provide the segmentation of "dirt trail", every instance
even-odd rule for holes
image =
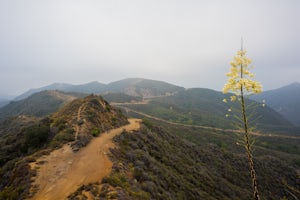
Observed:
[[[129,119],[130,124],[114,129],[95,138],[84,148],[80,149],[77,153],[73,153],[70,145],[65,145],[61,148],[52,152],[49,155],[40,157],[35,163],[30,164],[32,169],[37,168],[37,175],[34,180],[33,185],[38,185],[38,189],[32,200],[48,200],[65,199],[68,195],[76,190],[81,185],[99,181],[104,177],[110,174],[112,167],[112,163],[107,155],[109,148],[115,147],[112,141],[113,137],[121,133],[125,129],[128,131],[137,130],[140,126],[140,120],[136,119]]]
[[[77,114],[77,122],[76,127],[75,140],[77,140],[79,131],[80,131],[80,124],[78,124],[81,119],[81,112],[85,109],[86,105],[87,104],[82,104],[79,108]]]

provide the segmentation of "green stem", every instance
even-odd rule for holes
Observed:
[[[243,120],[244,128],[244,139],[245,147],[247,154],[250,170],[252,182],[253,195],[255,200],[260,200],[259,194],[258,191],[258,186],[256,176],[256,172],[255,172],[253,159],[250,142],[248,128],[248,124],[245,105],[244,90],[244,88],[242,84],[240,89],[241,95],[241,104]],[[243,78],[243,65],[241,65],[241,78]]]

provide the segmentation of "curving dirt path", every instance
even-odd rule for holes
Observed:
[[[37,169],[37,175],[33,181],[33,185],[37,185],[37,193],[30,199],[37,200],[48,200],[65,199],[68,195],[76,190],[81,185],[99,181],[104,177],[110,174],[112,167],[112,163],[107,155],[110,148],[114,147],[112,140],[113,137],[120,134],[124,130],[131,131],[139,129],[140,125],[140,119],[129,119],[130,124],[121,127],[102,134],[98,137],[93,139],[85,148],[80,149],[77,153],[73,153],[70,145],[65,145],[61,148],[50,153],[49,155],[43,156],[29,166],[33,169]],[[32,190],[34,190],[34,186]]]

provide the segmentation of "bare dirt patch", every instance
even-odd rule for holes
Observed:
[[[41,199],[45,200],[60,199],[65,199],[68,195],[76,190],[81,185],[99,181],[104,177],[110,174],[112,167],[112,163],[107,155],[110,148],[114,147],[112,140],[113,137],[119,134],[124,130],[131,131],[139,129],[140,125],[140,120],[136,119],[129,119],[130,124],[114,129],[102,134],[98,137],[93,139],[87,146],[74,153],[69,145],[64,145],[63,147],[52,152],[48,155],[40,157],[35,163],[31,163],[31,169],[37,169],[37,175],[33,181],[33,186],[31,192],[36,192],[34,196],[30,199],[36,200]]]

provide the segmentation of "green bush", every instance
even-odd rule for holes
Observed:
[[[42,126],[36,125],[38,126],[33,126],[29,128],[25,131],[25,143],[24,145],[26,150],[31,149],[36,149],[42,147],[47,141],[49,134],[49,127],[44,125]]]
[[[93,128],[91,132],[91,134],[95,137],[99,136],[100,132],[101,131],[97,128]]]
[[[107,183],[108,183],[114,187],[118,187],[117,186],[124,188],[124,187],[128,187],[129,185],[127,179],[125,175],[120,173],[115,173],[117,174],[114,174],[106,178],[105,178],[104,182]]]
[[[146,200],[150,199],[150,194],[146,192],[142,191],[138,191],[140,192],[132,192],[132,196],[135,198],[133,199]]]
[[[58,128],[60,131],[66,128],[66,120],[62,118],[58,118],[54,119],[53,125],[54,127],[58,127]]]
[[[153,127],[153,125],[148,119],[144,118],[142,122],[147,128],[152,129]]]
[[[18,193],[11,187],[6,187],[8,188],[4,188],[0,193],[0,200],[14,200],[18,198]]]
[[[75,132],[73,128],[68,128],[64,129],[65,130],[59,132],[53,139],[50,144],[51,147],[54,148],[62,146],[62,144],[72,141],[74,141],[75,140],[74,133]]]

